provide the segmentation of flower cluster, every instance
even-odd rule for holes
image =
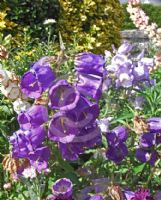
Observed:
[[[146,33],[151,40],[153,45],[154,44],[156,47],[160,47],[161,45],[161,29],[159,28],[158,27],[156,23],[153,23],[149,24],[149,18],[141,8],[139,4],[140,4],[140,0],[129,0],[128,6],[127,9],[128,13],[129,11],[130,17],[131,19],[137,28],[144,31],[144,33]]]
[[[11,83],[16,85],[11,87],[10,92],[7,96],[14,101],[15,110],[18,114],[17,118],[20,128],[8,139],[12,147],[12,153],[3,162],[5,169],[13,174],[22,175],[26,178],[34,178],[40,173],[49,171],[49,160],[52,153],[52,148],[58,148],[64,160],[76,161],[87,149],[93,148],[96,145],[102,144],[102,135],[106,137],[107,143],[103,140],[108,146],[107,150],[101,147],[100,150],[104,150],[104,160],[111,160],[116,164],[120,164],[128,154],[128,150],[126,142],[129,136],[127,128],[121,125],[117,126],[111,130],[110,126],[114,127],[110,122],[111,117],[98,119],[100,114],[99,102],[104,91],[113,86],[114,90],[122,88],[126,91],[132,92],[133,87],[139,91],[154,83],[150,78],[149,69],[153,69],[154,63],[153,59],[144,57],[144,51],[133,60],[131,53],[133,46],[125,41],[118,49],[114,49],[115,55],[112,57],[110,53],[106,51],[105,59],[103,56],[85,52],[77,54],[74,61],[76,74],[76,78],[74,83],[64,79],[58,79],[52,69],[51,61],[52,57],[44,57],[32,64],[29,70],[22,76],[21,80],[15,78],[12,73],[2,69],[0,71],[1,91],[4,87],[8,92]],[[141,135],[139,139],[139,144],[136,151],[136,156],[139,161],[148,163],[153,166],[159,159],[158,147],[161,143],[161,118],[157,117],[153,117],[148,119],[138,131]],[[118,197],[123,200],[154,200],[150,195],[149,190],[141,189],[135,192],[127,191],[123,191],[119,185],[109,179],[103,178],[93,180],[91,187],[85,188],[89,191],[82,198],[82,200],[104,200],[107,196],[115,199]],[[74,200],[73,187],[71,180],[63,178],[56,181],[53,187],[53,194],[49,200]],[[16,166],[14,170],[8,165],[8,160]],[[138,98],[136,103],[138,108],[143,100]],[[44,105],[40,103],[44,96],[47,100]],[[102,188],[100,182],[105,183]],[[33,102],[32,106],[27,101]],[[13,87],[16,92],[12,93]],[[21,159],[23,164],[19,165]],[[92,169],[89,169],[90,173],[92,173]],[[95,154],[99,154],[98,150]]]
[[[53,191],[53,195],[47,200],[74,200],[72,196],[73,190],[73,186],[72,182],[69,179],[64,178],[57,180],[54,184],[52,189]],[[95,195],[91,197],[87,197],[86,200],[104,200],[104,198],[100,195]]]
[[[112,58],[110,63],[106,66],[107,73],[106,78],[104,82],[104,89],[109,88],[109,86],[112,86],[112,82],[117,88],[123,87],[122,88],[138,87],[143,87],[143,85],[151,84],[153,82],[150,78],[149,68],[153,68],[154,64],[154,59],[144,57],[144,51],[139,54],[135,60],[132,57],[130,53],[133,47],[133,46],[126,41],[117,49],[119,50],[115,50],[115,54]]]
[[[83,53],[85,54],[78,55],[75,62],[77,71],[78,80],[75,85],[71,85],[67,80],[55,80],[55,76],[51,68],[49,57],[43,57],[32,65],[29,71],[24,74],[21,80],[21,91],[29,98],[39,100],[47,89],[48,91],[48,108],[54,110],[54,114],[49,121],[48,110],[46,106],[33,104],[29,109],[20,110],[17,118],[19,123],[20,129],[13,134],[10,138],[10,142],[12,145],[12,154],[13,158],[24,158],[30,160],[30,165],[40,172],[48,169],[48,162],[50,154],[50,150],[49,147],[44,145],[44,143],[47,138],[57,143],[63,158],[69,160],[75,160],[88,148],[90,148],[97,144],[101,144],[101,133],[96,121],[99,115],[99,105],[93,101],[101,98],[104,68],[105,61],[104,61],[103,57],[93,54]],[[80,83],[80,76],[86,79],[86,82]],[[48,128],[48,134],[44,125],[49,122]],[[99,84],[92,81],[93,78],[98,79]],[[91,70],[87,70],[86,65],[88,65]],[[93,97],[93,100],[89,100],[88,97]],[[91,91],[90,88],[94,88]],[[81,60],[79,61],[81,55]]]
[[[78,159],[79,154],[84,153],[85,149],[93,147],[95,144],[99,144],[101,141],[101,133],[96,121],[99,115],[99,109],[98,104],[93,102],[89,101],[87,97],[91,97],[95,100],[99,100],[101,96],[102,92],[102,88],[104,68],[105,61],[102,57],[94,54],[88,53],[82,53],[77,56],[75,62],[77,73],[78,80],[74,86],[70,85],[66,80],[60,80],[53,85],[49,90],[49,107],[50,107],[59,111],[52,117],[52,119],[49,124],[49,131],[48,133],[49,139],[57,142],[63,158],[70,160],[74,160]]]

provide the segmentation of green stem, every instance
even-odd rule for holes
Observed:
[[[159,164],[160,160],[161,159],[158,159],[155,164],[151,171],[151,172],[146,183],[145,182],[145,187],[148,187],[154,175],[154,173],[158,164]]]

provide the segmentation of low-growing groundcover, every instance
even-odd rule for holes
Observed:
[[[6,145],[5,151],[1,151],[4,183],[1,187],[0,198],[21,200],[25,199],[76,200],[101,200],[105,199],[120,200],[159,200],[161,196],[160,190],[161,166],[160,158],[161,152],[161,111],[160,107],[161,95],[160,69],[155,67],[155,59],[142,52],[136,54],[133,46],[126,42],[112,53],[106,51],[104,56],[86,52],[80,53],[73,56],[67,50],[67,56],[62,50],[58,57],[45,55],[32,63],[21,77],[12,72],[5,69],[6,62],[2,61],[2,66],[0,70],[1,92],[4,96],[4,102],[9,101],[12,119],[15,125],[9,134],[3,130],[3,140]]]

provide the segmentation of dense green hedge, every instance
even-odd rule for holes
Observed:
[[[124,19],[124,15],[122,7],[120,4],[119,0],[107,0],[109,1],[101,0],[86,0],[82,1],[74,0],[59,0],[60,4],[60,14],[58,22],[59,29],[61,32],[65,42],[68,44],[73,43],[76,39],[78,42],[78,48],[82,51],[91,51],[97,53],[103,53],[105,49],[111,49],[113,43],[117,47],[120,43],[120,32],[122,24]]]
[[[161,6],[149,5],[150,4],[145,4],[141,6],[142,8],[149,17],[151,22],[156,22],[160,28],[161,26]],[[130,20],[129,15],[129,14],[126,9],[127,5],[128,4],[124,4],[123,6],[125,15],[125,18],[124,23],[122,28],[123,30],[128,29],[134,29],[136,28],[132,21]]]
[[[41,39],[46,38],[46,32],[45,27],[43,23],[46,19],[55,19],[57,22],[59,11],[59,0],[1,0],[0,6],[1,10],[7,9],[7,18],[12,21],[19,25],[18,28],[23,27],[29,26],[32,33],[31,33],[34,38],[36,37],[41,38]],[[53,34],[54,34],[58,33],[54,25],[53,30]]]
[[[108,0],[108,2],[101,0],[85,0],[81,1],[75,0],[1,0],[1,10],[8,8],[7,13],[7,18],[11,21],[15,22],[18,26],[17,25],[18,30],[19,28],[28,26],[31,33],[32,38],[47,39],[47,32],[43,23],[45,19],[55,19],[57,23],[52,25],[52,35],[58,35],[58,30],[61,31],[64,43],[69,44],[73,43],[76,41],[78,49],[83,50],[88,50],[98,52],[96,53],[104,52],[105,49],[110,49],[112,44],[118,46],[120,43],[120,32],[123,21],[124,16],[122,7],[120,4],[119,0]],[[21,30],[22,34],[20,35],[25,35]],[[13,28],[11,31],[13,34]],[[15,27],[14,31],[16,31]]]

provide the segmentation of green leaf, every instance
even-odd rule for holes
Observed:
[[[143,170],[146,164],[147,163],[144,163],[136,167],[134,167],[133,172],[136,174],[141,173]]]

